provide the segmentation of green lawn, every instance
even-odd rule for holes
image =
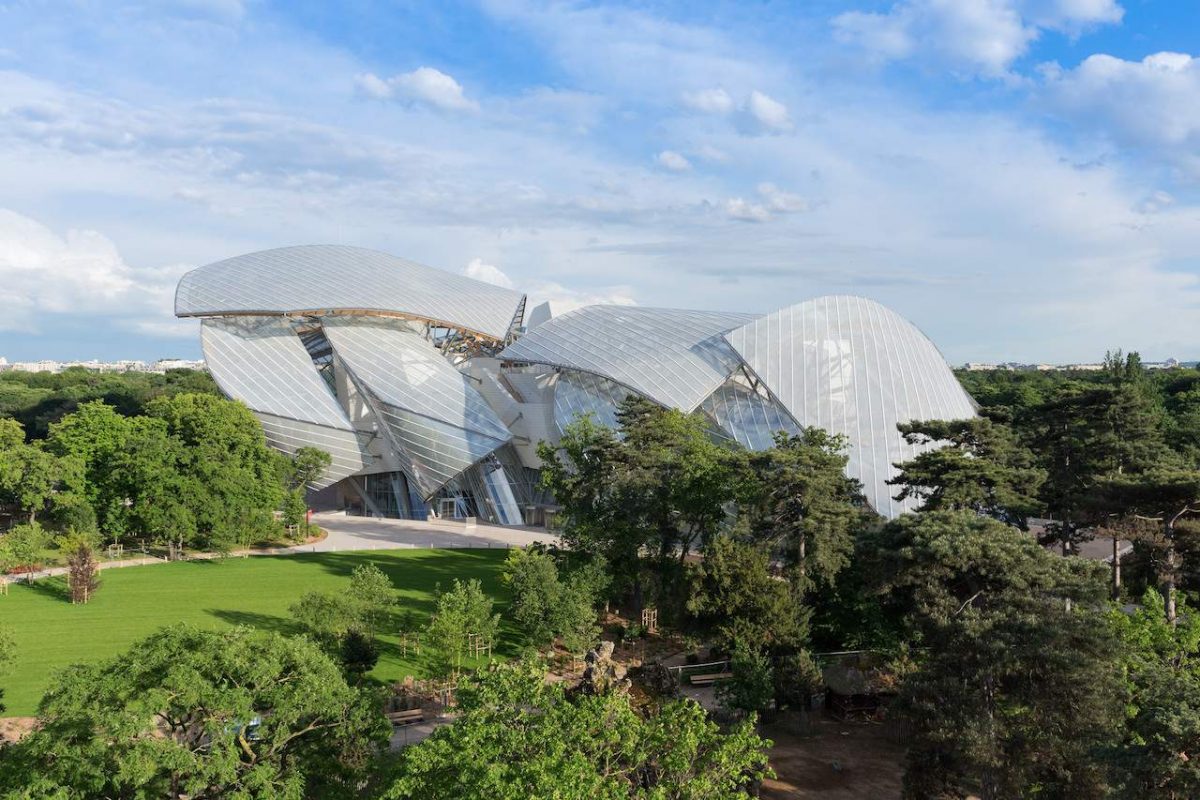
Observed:
[[[9,716],[32,715],[53,673],[69,664],[100,659],[116,654],[161,626],[183,621],[214,629],[241,624],[288,633],[297,632],[286,609],[307,590],[336,590],[348,586],[350,573],[357,564],[374,563],[390,577],[397,590],[400,611],[416,610],[425,620],[432,609],[435,584],[448,588],[453,579],[479,578],[502,614],[508,598],[498,578],[505,550],[407,550],[267,556],[140,566],[102,571],[102,587],[89,605],[73,606],[66,598],[63,578],[46,579],[31,585],[11,585],[8,596],[0,595],[0,622],[14,630],[16,642],[15,667],[1,679]],[[402,659],[394,636],[382,635],[381,659],[371,676],[385,681],[434,674],[434,656],[426,650]],[[520,644],[515,629],[505,623],[496,656],[516,655]]]

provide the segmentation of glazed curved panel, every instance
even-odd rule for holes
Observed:
[[[730,381],[713,393],[701,406],[701,410],[714,420],[720,429],[740,445],[751,450],[764,450],[773,447],[775,434],[782,432],[792,435],[799,433],[799,428],[784,409],[769,397],[765,397],[743,384]]]
[[[383,432],[412,477],[422,497],[426,500],[449,482],[513,438],[511,434],[465,376],[454,369],[438,350],[401,321],[353,317],[326,317],[322,328],[340,365],[367,399],[371,413],[384,428]]]
[[[313,489],[320,489],[359,472],[376,459],[367,453],[367,445],[372,434],[331,428],[263,413],[256,412],[269,445],[290,455],[302,447],[314,447],[329,453],[332,463],[319,480],[312,484]]]
[[[261,422],[268,443],[289,454],[304,446],[316,447],[329,453],[332,460],[330,467],[314,487],[321,488],[359,471],[368,459],[364,435],[356,430],[314,367],[307,351],[287,320],[280,318],[205,319],[202,324],[202,348],[209,371],[225,394],[246,404]]]
[[[582,416],[591,415],[597,424],[616,430],[619,426],[616,414],[618,405],[630,394],[628,390],[594,374],[575,372],[564,372],[559,375],[554,387],[554,411],[555,421],[560,437],[567,426]]]
[[[377,416],[386,427],[388,436],[401,453],[424,500],[427,500],[446,484],[505,444],[507,439],[502,440],[446,424],[376,400]]]
[[[313,364],[308,352],[287,319],[269,317],[204,319],[201,328],[202,349],[206,364],[217,383],[227,395],[246,403],[252,410],[338,429],[353,430],[353,426]]]
[[[890,519],[913,507],[893,500],[897,489],[885,483],[896,474],[894,465],[936,445],[920,447],[907,444],[897,430],[897,424],[916,420],[972,418],[975,407],[932,342],[908,321],[878,303],[858,297],[832,296],[814,299],[780,310],[726,334],[727,340],[799,424],[823,428],[846,437],[849,444],[847,474],[861,481],[868,500],[876,511]]]
[[[409,316],[471,331],[502,341],[521,321],[525,297],[520,293],[372,250],[338,245],[307,245],[261,251],[224,260],[187,272],[178,284],[175,301],[176,316],[207,316],[241,314],[281,314],[299,312],[361,311]]]
[[[380,400],[389,405],[457,427],[504,441],[512,437],[510,432],[472,384],[470,378],[456,370],[433,345],[402,321],[345,316],[324,318],[323,331],[337,355]]]
[[[507,360],[548,365],[595,374],[633,390],[662,405],[691,412],[738,368],[740,362],[721,335],[756,318],[751,314],[642,308],[634,306],[588,306],[546,321],[506,348],[499,357]]]

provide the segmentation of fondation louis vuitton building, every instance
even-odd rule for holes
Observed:
[[[564,426],[583,413],[612,426],[620,400],[633,393],[665,406],[703,415],[713,435],[748,448],[768,448],[775,433],[814,425],[845,436],[849,446],[848,474],[861,481],[872,508],[890,518],[906,510],[887,483],[898,464],[920,451],[897,433],[897,423],[921,419],[953,419],[974,416],[974,406],[931,341],[910,323],[877,302],[853,296],[820,296],[765,314],[596,305],[550,317],[547,306],[527,311],[523,294],[371,250],[342,246],[297,246],[239,256],[193,270],[182,277],[176,293],[176,316],[202,318],[201,339],[208,368],[226,395],[244,402],[260,420],[269,443],[286,453],[308,445],[330,452],[333,463],[316,489],[321,502],[369,515],[416,518],[473,516],[501,524],[537,523],[553,500],[539,489],[537,444],[558,439]]]

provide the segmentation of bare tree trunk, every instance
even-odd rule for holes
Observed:
[[[1175,626],[1177,621],[1176,594],[1176,553],[1173,541],[1168,533],[1168,540],[1166,557],[1167,571],[1163,587],[1166,611],[1166,620],[1171,626]]]
[[[1120,599],[1121,585],[1121,567],[1119,541],[1115,533],[1112,537],[1112,597],[1114,601]]]

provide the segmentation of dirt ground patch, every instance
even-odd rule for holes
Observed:
[[[34,717],[9,717],[7,718],[0,718],[0,744],[17,741],[32,729],[36,721]]]
[[[844,723],[822,718],[814,722],[812,736],[800,736],[771,725],[763,726],[763,735],[774,741],[770,762],[778,777],[764,784],[761,797],[773,800],[795,800],[799,798],[820,798],[824,800],[886,800],[900,797],[904,748],[895,740],[890,727],[876,724]]]

